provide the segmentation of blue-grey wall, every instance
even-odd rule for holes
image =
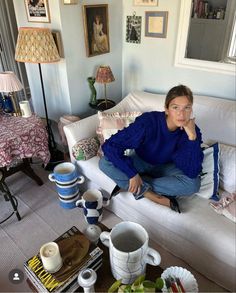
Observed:
[[[223,74],[219,74],[198,70],[186,69],[175,67],[174,62],[178,29],[180,5],[181,0],[159,0],[158,6],[154,7],[133,6],[133,0],[123,0],[123,29],[125,33],[126,19],[126,15],[133,15],[134,10],[137,16],[142,16],[142,27],[141,44],[134,44],[125,42],[125,34],[123,34],[123,95],[135,89],[145,90],[153,92],[167,92],[173,86],[182,83],[187,85],[192,89],[195,94],[201,94],[232,99],[236,99],[235,94],[235,76]],[[167,38],[155,38],[145,37],[145,11],[168,11],[168,17]]]

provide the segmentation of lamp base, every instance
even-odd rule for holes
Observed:
[[[13,111],[12,115],[15,116],[22,116],[21,111],[20,112],[17,100],[15,93],[16,92],[12,93],[11,92],[10,96],[14,111]]]
[[[13,112],[12,115],[17,117],[18,116],[22,116],[21,112]]]

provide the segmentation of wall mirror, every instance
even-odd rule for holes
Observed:
[[[230,54],[235,56],[236,48],[236,39],[235,35],[236,27],[235,23],[236,19],[235,10],[236,4],[236,0],[211,0],[207,1],[187,0],[181,0],[179,24],[175,60],[175,66],[209,71],[226,74],[235,75],[236,69],[235,58],[226,57]],[[199,7],[200,2],[204,7]]]

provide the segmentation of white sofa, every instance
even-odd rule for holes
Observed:
[[[181,215],[172,211],[168,208],[153,203],[145,198],[137,201],[134,198],[129,192],[122,192],[111,199],[109,209],[124,220],[131,220],[139,223],[145,227],[148,231],[151,239],[176,256],[182,259],[199,272],[221,286],[231,291],[235,291],[236,260],[235,249],[235,240],[236,234],[235,224],[223,216],[217,214],[209,205],[209,200],[196,196],[192,196],[187,199],[180,199],[180,204],[182,211]],[[202,131],[204,143],[217,141],[234,146],[236,141],[235,112],[235,101],[211,97],[194,95],[194,113],[196,117],[196,122]],[[163,110],[165,96],[138,91],[134,91],[125,97],[121,102],[111,109],[105,112],[116,112],[139,111],[143,112],[155,110]],[[70,153],[71,161],[76,161],[72,155],[72,146],[78,141],[82,139],[96,136],[96,128],[98,124],[97,114],[63,127],[67,138]],[[88,182],[106,192],[110,193],[115,186],[114,182],[99,170],[98,165],[99,158],[96,156],[86,161],[77,161],[80,170],[87,178]]]

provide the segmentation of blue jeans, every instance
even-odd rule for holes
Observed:
[[[180,169],[176,168],[173,163],[165,164],[152,165],[144,161],[136,154],[132,155],[133,164],[143,181],[143,185],[139,194],[134,194],[134,198],[138,199],[142,198],[144,193],[148,190],[151,190],[155,193],[165,196],[187,196],[199,191],[200,185],[200,176],[193,179],[185,175]],[[129,186],[129,179],[127,175],[113,165],[106,157],[102,157],[99,162],[99,168],[118,185],[121,189],[128,190]]]

